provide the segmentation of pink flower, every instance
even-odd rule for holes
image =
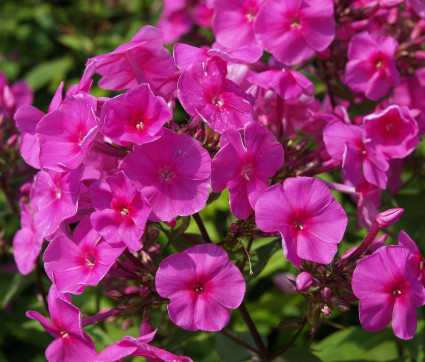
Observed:
[[[323,139],[327,150],[332,157],[342,161],[342,169],[345,175],[352,184],[356,186],[363,182],[363,178],[370,183],[382,189],[386,189],[387,179],[386,172],[389,166],[387,161],[382,153],[374,148],[370,138],[368,138],[363,127],[347,124],[338,120],[332,122],[325,127],[323,134]]]
[[[42,111],[30,105],[26,105],[18,109],[14,116],[17,127],[22,134],[20,144],[20,153],[25,162],[29,165],[37,169],[40,169],[40,159],[39,161],[40,148],[36,133],[36,128],[38,123],[45,115]]]
[[[311,0],[267,0],[263,4],[257,16],[254,26],[254,31],[263,47],[277,58],[281,62],[286,65],[291,65],[298,64],[312,57],[316,51],[323,51],[328,47],[334,38],[335,34],[334,4],[332,0],[323,0],[319,1]]]
[[[221,133],[228,129],[236,129],[241,128],[247,123],[253,120],[253,98],[245,92],[233,82],[226,78],[227,70],[225,62],[217,57],[207,59],[204,63],[196,63],[181,75],[178,84],[178,97],[183,107],[190,116],[198,116],[214,130]]]
[[[223,133],[220,140],[221,149],[216,155],[212,162],[212,188],[214,192],[220,192],[227,187],[230,194],[230,204],[232,212],[237,218],[246,219],[254,208],[259,194],[269,186],[268,178],[273,176],[282,164],[284,159],[284,154],[282,145],[276,141],[275,136],[257,122],[249,122],[244,128],[242,135],[237,130],[228,130]]]
[[[80,294],[83,292],[85,286],[96,286],[109,270],[117,258],[123,251],[125,247],[119,247],[115,248],[111,246],[102,239],[98,232],[94,230],[90,222],[90,218],[88,216],[81,220],[75,229],[72,240],[65,236],[61,236],[57,237],[50,242],[44,254],[43,258],[46,272],[59,291]]]
[[[129,153],[121,163],[120,168],[136,185],[152,206],[152,212],[149,219],[153,221],[168,221],[178,216],[184,216],[191,215],[203,209],[209,196],[210,186],[211,159],[207,151],[203,149],[200,142],[186,135],[177,134],[165,128],[163,136],[157,140],[149,143],[134,147],[134,151]]]
[[[82,170],[82,166],[71,172],[60,173],[51,171],[41,171],[36,174],[31,192],[31,207],[34,213],[34,225],[37,231],[41,233],[43,236],[47,236],[55,232],[63,221],[75,215],[78,208],[78,195]]]
[[[215,13],[213,23],[213,31],[216,36],[217,41],[229,48],[252,47],[259,47],[254,32],[254,20],[260,8],[261,0],[219,0],[214,2]]]
[[[39,121],[36,128],[37,136],[40,146],[40,166],[44,168],[59,172],[66,171],[77,168],[82,162],[85,156],[89,151],[98,131],[98,120],[94,112],[97,106],[95,98],[89,95],[77,95],[64,100],[58,110],[52,112],[48,114]]]
[[[282,98],[286,100],[297,99],[303,94],[309,95],[313,95],[315,91],[314,84],[302,74],[296,71],[290,70],[285,70],[284,68],[281,70],[268,70],[249,77],[248,80],[254,84],[258,85],[267,90],[272,89]]]
[[[105,89],[119,90],[132,88],[141,83],[148,83],[155,93],[164,85],[175,72],[175,66],[171,55],[168,50],[163,47],[163,34],[158,28],[147,25],[140,29],[130,42],[122,45],[110,53],[97,56],[88,60],[87,65],[95,62],[96,66],[96,73],[99,73],[102,77],[99,82],[99,86]]]
[[[355,91],[364,93],[366,97],[372,100],[377,100],[387,94],[391,87],[398,84],[400,80],[400,75],[395,65],[394,56],[399,44],[393,37],[385,37],[373,34],[372,35],[365,31],[354,36],[349,44],[348,53],[348,61],[345,71],[345,80],[351,89]]]
[[[90,185],[90,194],[93,205],[96,210],[90,217],[93,226],[105,239],[108,243],[118,247],[124,243],[131,252],[135,252],[142,247],[141,238],[144,232],[147,219],[151,211],[151,207],[142,194],[124,174],[123,172],[119,172],[101,181],[97,181]]]
[[[156,329],[155,331],[137,338],[126,336],[117,342],[107,347],[100,353],[96,359],[96,361],[109,362],[109,361],[113,362],[122,359],[127,356],[141,356],[146,358],[150,361],[191,362],[193,361],[187,357],[177,356],[165,350],[154,347],[148,344],[153,338],[156,333]]]
[[[389,159],[398,158],[403,158],[410,154],[415,149],[419,142],[417,122],[412,117],[407,107],[400,107],[393,105],[380,112],[374,113],[363,118],[365,132],[367,138],[371,139],[371,145]]]
[[[245,283],[241,273],[234,264],[229,261],[226,252],[216,244],[201,244],[190,248],[180,253],[172,255],[162,261],[155,277],[156,288],[161,297],[170,299],[168,310],[171,320],[183,329],[192,330],[219,331],[228,323],[230,316],[230,309],[238,308],[242,301],[245,293]]]
[[[389,324],[392,315],[392,324],[395,335],[403,339],[411,339],[416,332],[417,324],[417,308],[425,305],[425,289],[408,266],[408,261],[410,253],[409,249],[404,247],[391,245],[382,247],[370,256],[362,258],[358,263],[352,278],[352,286],[355,296],[360,299],[359,309],[360,321],[364,329],[371,332],[380,330]]]
[[[322,181],[314,178],[303,177],[287,178],[282,185],[276,184],[264,191],[259,197],[255,209],[256,224],[262,231],[269,232],[279,231],[282,236],[282,244],[285,257],[298,267],[303,259],[325,264],[329,264],[337,252],[337,245],[343,237],[347,223],[347,217],[345,211],[333,197],[331,192]]]
[[[14,258],[20,273],[26,275],[32,271],[42,247],[43,239],[43,235],[34,228],[33,217],[30,207],[26,203],[21,203],[21,229],[17,231],[13,239]]]
[[[410,250],[410,256],[409,254],[408,264],[421,283],[425,286],[425,260],[416,244],[404,230],[401,230],[399,234],[398,240],[398,244]]]
[[[57,291],[56,287],[52,285],[49,292],[48,301],[48,306],[52,323],[36,311],[27,311],[27,317],[38,321],[41,325],[55,340],[50,344],[45,353],[46,359],[50,362],[82,362],[93,361],[97,354],[94,344],[88,335],[82,331],[81,311],[71,303],[70,297]]]
[[[154,95],[147,84],[142,84],[106,102],[102,108],[101,118],[102,126],[101,132],[117,144],[123,146],[128,146],[132,143],[139,144],[150,142],[158,138],[162,135],[162,126],[170,120],[172,116],[170,111],[167,105],[163,99]]]

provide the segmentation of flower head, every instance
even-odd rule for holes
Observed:
[[[331,262],[337,250],[337,245],[343,237],[347,223],[347,217],[345,212],[338,202],[333,198],[331,192],[321,180],[308,177],[287,178],[283,185],[277,184],[264,191],[259,197],[255,206],[257,226],[265,232],[274,232],[279,231],[282,236],[282,244],[285,257],[299,267],[302,259],[327,264]]]
[[[425,305],[425,289],[408,265],[410,250],[402,246],[391,245],[382,247],[370,256],[364,258],[359,261],[352,277],[352,286],[355,296],[360,299],[359,309],[360,321],[364,329],[368,331],[379,331],[389,324],[392,318],[393,329],[396,336],[403,339],[411,339],[416,332],[417,324],[417,308]]]
[[[245,283],[241,273],[234,264],[230,262],[225,251],[215,244],[201,244],[190,248],[180,253],[170,256],[161,262],[155,278],[156,289],[161,296],[170,299],[168,310],[171,320],[180,327],[189,330],[219,331],[229,322],[230,314],[229,309],[236,309],[241,303],[245,293]]]

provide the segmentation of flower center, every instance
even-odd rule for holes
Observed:
[[[121,210],[121,212],[120,212],[122,216],[127,216],[129,214],[129,210],[127,208],[123,207]]]
[[[250,163],[246,165],[242,168],[241,175],[245,180],[249,181],[253,170],[252,167],[252,165]]]
[[[203,292],[204,290],[204,288],[202,284],[198,283],[193,287],[193,289],[195,292],[195,293],[199,294]]]
[[[387,126],[386,124],[385,128],[388,133],[391,133],[394,129],[394,124],[390,122],[391,123],[387,123]]]
[[[291,23],[290,27],[293,28],[299,28],[301,24],[301,23],[300,19],[296,16],[294,16],[293,18],[292,16]]]
[[[89,254],[88,257],[87,255],[85,260],[87,265],[87,266],[92,267],[95,265],[95,260],[96,262],[95,256],[94,258],[93,254]]]
[[[140,122],[135,125],[137,126],[135,126],[137,130],[142,130],[146,127],[145,126],[143,121],[140,121]]]
[[[297,220],[294,222],[294,226],[296,230],[304,230],[304,228],[301,222]]]
[[[61,331],[60,334],[62,338],[67,338],[69,335],[69,333],[65,331]]]
[[[212,104],[218,107],[219,109],[222,105],[223,107],[223,102],[221,101],[219,96],[214,96],[212,100]]]
[[[166,168],[162,170],[160,174],[161,178],[165,180],[167,182],[171,180],[173,178],[174,174],[172,171]]]
[[[251,14],[253,13],[248,13],[247,15],[246,13],[246,18],[247,18],[249,22],[251,22],[255,19],[255,15]]]
[[[394,297],[398,297],[402,295],[402,292],[398,289],[396,289],[392,291],[392,294]]]

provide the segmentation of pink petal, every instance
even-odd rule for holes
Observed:
[[[198,325],[195,322],[195,318],[196,296],[194,291],[190,290],[182,290],[172,294],[170,297],[171,302],[168,306],[168,311],[170,318],[175,324],[184,329],[193,331],[199,329]]]
[[[302,231],[302,230],[297,233],[297,254],[300,258],[324,264],[329,264],[333,259],[337,251],[337,245],[332,244],[328,243],[312,234],[307,231]]]
[[[195,303],[194,316],[194,321],[197,328],[206,331],[218,331],[222,329],[226,326],[230,319],[230,310],[217,303],[207,292],[199,294]]]
[[[363,328],[369,332],[373,332],[378,331],[384,328],[390,323],[391,319],[391,315],[393,311],[393,304],[390,297],[386,294],[373,293],[368,295],[363,296],[359,304],[359,309],[360,321]]]

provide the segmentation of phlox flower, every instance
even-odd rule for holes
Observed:
[[[107,347],[101,352],[95,360],[105,362],[113,362],[122,359],[127,356],[141,356],[147,358],[148,361],[193,362],[190,358],[182,356],[177,356],[165,350],[154,347],[148,344],[153,338],[156,333],[156,329],[155,331],[137,338],[131,336],[127,336]]]
[[[57,110],[50,113],[43,117],[38,123],[36,129],[37,136],[40,146],[40,164],[43,169],[47,169],[59,172],[66,171],[77,168],[82,162],[85,156],[89,151],[98,131],[98,119],[94,113],[97,106],[95,98],[89,95],[80,94],[65,99]]]
[[[124,251],[125,247],[113,247],[103,240],[98,232],[94,230],[90,222],[89,216],[87,216],[80,221],[74,231],[72,240],[64,235],[57,237],[50,242],[44,254],[43,258],[46,272],[59,291],[80,294],[83,292],[85,286],[93,286],[98,284],[112,266],[118,256]]]
[[[55,232],[63,221],[77,214],[80,183],[82,172],[82,165],[80,167],[70,172],[41,171],[36,174],[31,192],[31,207],[34,213],[34,225],[37,231],[41,233],[43,236],[47,236]]]
[[[213,31],[216,36],[217,41],[229,48],[252,47],[259,47],[254,32],[254,20],[260,8],[262,0],[218,0],[214,2],[215,10],[213,24]]]
[[[171,112],[163,99],[154,95],[147,84],[141,84],[114,98],[108,101],[103,105],[101,113],[101,121],[102,125],[101,132],[117,144],[123,146],[128,146],[132,143],[139,144],[150,142],[160,137],[162,133],[162,126],[172,118]]]
[[[147,25],[140,29],[131,40],[129,43],[123,44],[110,53],[101,55],[91,58],[87,62],[87,66],[94,62],[95,66],[96,72],[102,76],[98,84],[101,88],[113,90],[120,90],[132,88],[139,84],[148,83],[151,87],[155,94],[175,72],[175,68],[172,56],[167,49],[163,48],[163,33],[156,27]]]
[[[404,339],[412,339],[417,329],[417,308],[425,305],[425,288],[419,281],[408,265],[410,250],[402,246],[391,245],[381,247],[370,256],[362,258],[358,263],[352,278],[352,286],[354,294],[360,300],[359,309],[360,321],[364,329],[371,332],[380,330],[387,326],[391,320],[394,332],[397,337]]]
[[[325,264],[330,264],[337,251],[337,245],[343,237],[347,223],[347,217],[345,212],[338,202],[332,197],[332,193],[324,183],[318,179],[307,177],[299,177],[295,178],[287,178],[282,185],[278,184],[272,186],[259,195],[255,208],[255,217],[257,226],[264,232],[274,232],[279,231],[282,237],[282,244],[285,257],[298,267],[303,259]]]
[[[389,159],[398,158],[403,158],[410,154],[415,149],[419,142],[417,122],[412,117],[408,108],[392,105],[382,111],[374,113],[364,117],[363,121],[366,137],[371,140],[371,145]]]
[[[353,91],[364,93],[367,98],[375,101],[387,94],[391,87],[397,85],[400,80],[400,75],[395,65],[394,56],[399,44],[393,37],[385,37],[369,33],[365,31],[354,36],[349,43],[348,52],[348,61],[345,71],[345,81]]]
[[[120,169],[131,179],[146,198],[152,207],[152,211],[149,219],[153,221],[168,221],[178,216],[184,216],[191,215],[203,209],[209,196],[210,186],[211,160],[207,151],[203,149],[200,142],[186,135],[176,133],[165,128],[162,137],[152,142],[137,146],[125,157],[120,165]]]
[[[108,243],[118,247],[124,245],[132,252],[139,250],[142,246],[141,238],[144,232],[147,219],[151,211],[151,207],[142,194],[124,174],[123,172],[119,172],[101,181],[96,181],[90,185],[90,196],[94,207],[96,211],[92,213],[90,218],[93,226],[104,238]]]
[[[413,272],[417,277],[420,282],[425,286],[425,260],[416,244],[407,233],[402,229],[399,234],[398,240],[398,244],[410,250],[410,254],[409,256],[408,263],[411,268]]]
[[[255,20],[254,27],[254,31],[262,46],[281,62],[286,65],[292,65],[301,63],[310,58],[314,55],[316,51],[323,51],[328,47],[334,38],[335,33],[334,5],[332,0],[323,0],[319,1],[311,0],[267,0],[263,4]]]
[[[241,135],[237,130],[228,130],[223,133],[220,139],[220,144],[221,148],[212,161],[212,171],[211,176],[213,192],[220,192],[227,187],[230,194],[230,206],[233,214],[238,218],[244,219],[248,217],[251,212],[254,208],[259,194],[269,186],[268,178],[273,176],[278,169],[282,165],[284,158],[284,154],[282,145],[276,141],[274,135],[257,122],[249,122],[244,128]]]
[[[40,169],[40,148],[37,137],[36,128],[38,123],[45,115],[42,111],[30,105],[26,105],[18,109],[14,116],[17,127],[21,133],[20,149],[20,153],[25,162],[29,165],[37,169]]]
[[[178,97],[183,107],[190,116],[198,116],[214,130],[221,133],[228,129],[236,129],[241,128],[247,123],[253,120],[253,98],[242,90],[240,87],[226,77],[227,72],[226,63],[218,57],[212,57],[201,63],[195,63],[186,71],[180,77],[178,83]]]
[[[82,362],[93,361],[97,355],[97,352],[93,342],[87,334],[82,331],[81,311],[71,303],[71,299],[68,295],[58,292],[55,286],[52,285],[49,292],[48,301],[48,306],[51,322],[39,313],[34,311],[27,311],[27,317],[38,321],[45,330],[55,339],[48,347],[45,352],[46,358],[49,362]]]
[[[249,77],[248,80],[254,84],[258,85],[267,90],[272,89],[282,98],[286,100],[297,99],[303,94],[309,95],[313,95],[315,91],[314,84],[302,74],[293,70],[285,70],[284,68],[281,70],[267,70]]]
[[[323,139],[327,150],[332,157],[342,161],[342,170],[347,179],[355,186],[359,185],[364,179],[370,183],[384,190],[387,184],[387,177],[386,172],[389,167],[386,157],[378,150],[373,147],[373,141],[367,137],[366,133],[363,127],[344,123],[338,120],[328,124],[325,128],[323,134]]]
[[[229,261],[227,254],[223,249],[214,244],[201,244],[187,249],[183,252],[169,256],[162,261],[155,277],[155,285],[160,296],[171,299],[168,308],[170,319],[183,329],[192,330],[219,331],[228,323],[230,316],[230,309],[236,309],[241,303],[245,293],[245,284],[242,274],[236,266]]]
[[[13,239],[14,258],[20,273],[26,275],[32,271],[42,247],[43,237],[41,233],[34,227],[32,212],[28,204],[20,203],[21,209],[21,229],[17,231]]]

